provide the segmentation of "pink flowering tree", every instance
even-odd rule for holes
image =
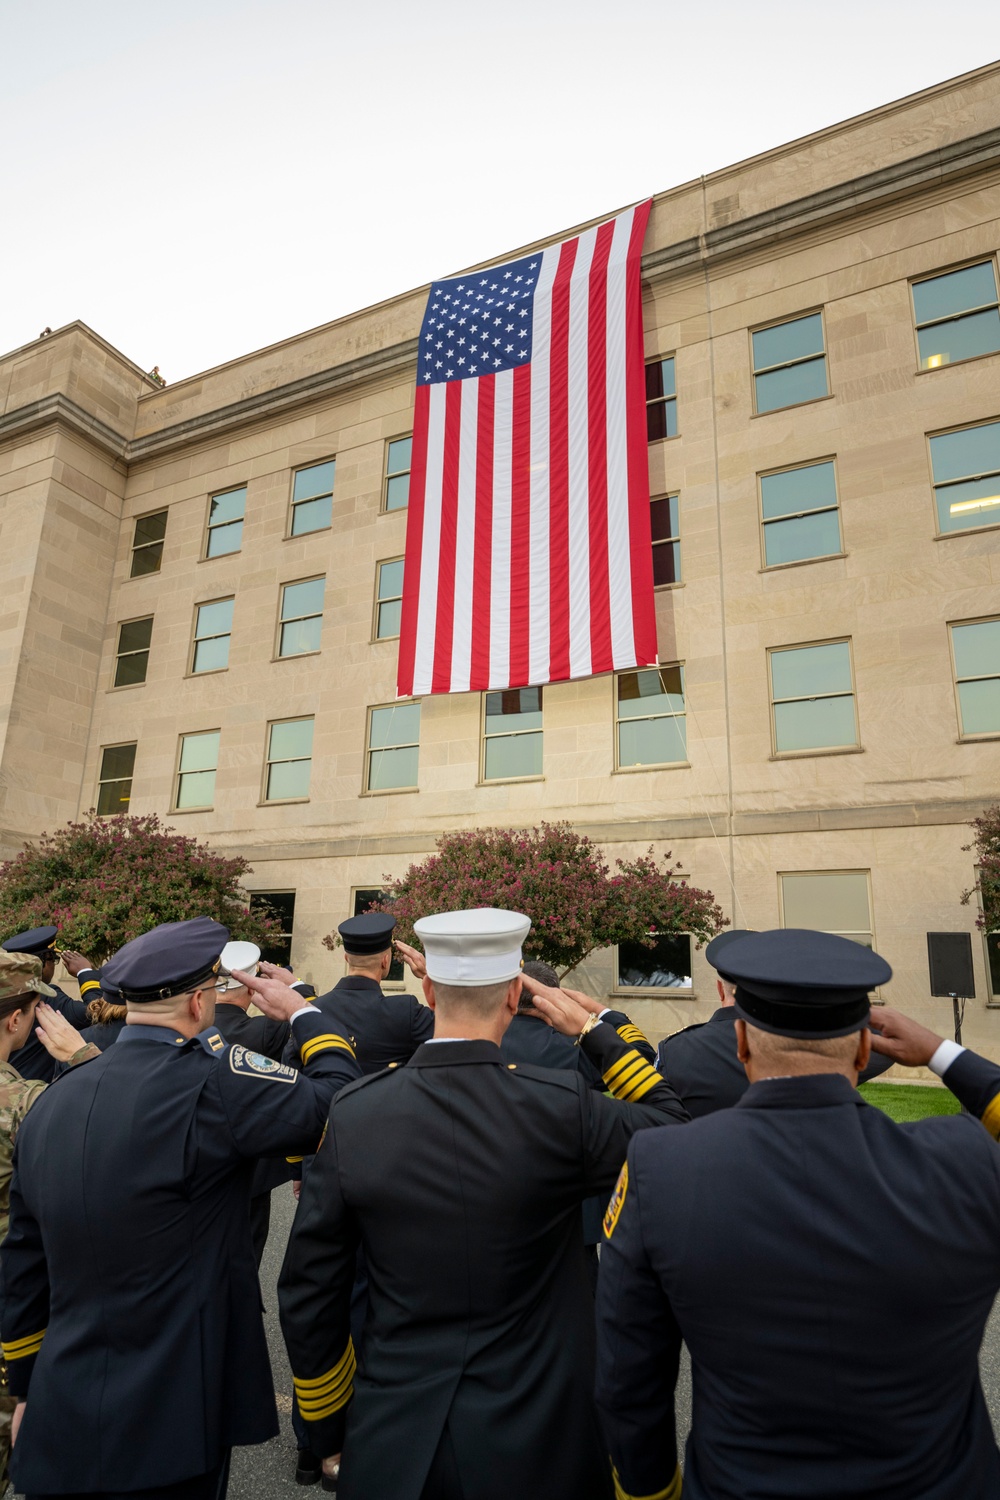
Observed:
[[[410,868],[400,880],[387,879],[383,909],[390,909],[397,920],[396,936],[413,943],[413,923],[424,914],[492,905],[525,913],[534,924],[524,946],[525,956],[545,960],[563,974],[577,967],[595,950],[631,941],[652,948],[655,934],[688,933],[700,947],[727,923],[712,893],[690,885],[670,863],[669,852],[657,861],[652,851],[634,860],[617,860],[612,870],[597,846],[564,822],[527,830],[489,829],[447,834],[439,838],[436,854]],[[333,949],[340,941],[333,933],[322,941]]]
[[[979,912],[977,918],[977,926],[988,931],[1000,930],[1000,803],[989,808],[970,824],[975,833],[975,842],[963,847],[966,851],[975,850],[977,874],[976,884],[961,894],[961,904],[967,904],[976,893],[979,897]]]
[[[0,938],[35,926],[58,925],[60,946],[79,950],[99,964],[126,942],[160,923],[207,916],[228,926],[233,937],[264,945],[280,933],[280,923],[268,914],[250,908],[249,897],[239,882],[251,869],[243,857],[228,858],[160,823],[156,815],[97,817],[92,811],[82,822],[70,822],[0,866]]]

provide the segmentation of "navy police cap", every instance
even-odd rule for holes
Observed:
[[[734,940],[738,940],[748,935],[751,930],[747,929],[734,929],[730,928],[720,933],[710,941],[705,950],[705,956],[708,962],[718,970],[720,966],[719,960],[721,954]]]
[[[58,928],[54,926],[46,926],[26,931],[8,939],[2,945],[4,950],[10,952],[20,952],[40,955],[50,949],[53,941],[57,936]]]
[[[718,969],[723,978],[736,985],[735,1006],[737,1015],[760,1030],[799,1039],[827,1039],[850,1034],[867,1026],[870,1015],[869,991],[891,979],[892,969],[882,957],[852,940],[832,934],[802,929],[782,929],[747,934],[727,945]]]
[[[395,918],[384,913],[371,912],[350,918],[339,924],[338,930],[346,953],[360,956],[378,954],[389,948],[393,931],[396,924]]]
[[[229,930],[224,926],[204,916],[186,921],[161,924],[124,945],[109,961],[110,979],[124,1001],[131,1003],[151,1002],[172,997],[194,989],[219,973],[222,950],[229,938]]]

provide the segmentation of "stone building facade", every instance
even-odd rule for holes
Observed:
[[[873,940],[897,972],[885,996],[944,1027],[948,1002],[929,998],[925,932],[974,929],[976,911],[958,900],[975,878],[967,821],[1000,796],[1000,65],[992,65],[655,197],[643,271],[661,677],[589,679],[503,699],[460,694],[393,711],[399,583],[416,349],[424,287],[161,389],[81,322],[0,358],[3,607],[0,613],[0,835],[4,852],[92,806],[158,812],[179,829],[251,858],[253,890],[282,896],[296,968],[324,986],[341,967],[319,942],[343,916],[452,828],[568,819],[614,857],[670,849],[695,884],[710,887],[737,926],[815,925]],[[597,954],[580,982],[629,995],[623,1003],[657,1036],[708,1015],[714,978],[700,954],[667,942],[653,956]],[[1000,1057],[1000,956],[976,933],[968,1038]]]

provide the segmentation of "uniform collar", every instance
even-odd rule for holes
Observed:
[[[723,1024],[727,1023],[731,1024],[735,1022],[736,1016],[735,1006],[720,1006],[708,1019],[708,1024]]]
[[[119,1035],[115,1044],[142,1041],[157,1042],[171,1045],[177,1047],[184,1045],[189,1039],[170,1028],[158,1026],[134,1025],[126,1025]]]
[[[367,991],[383,995],[379,982],[365,975],[353,974],[347,974],[333,987],[337,990],[348,989]]]
[[[814,1074],[761,1080],[752,1084],[737,1102],[735,1108],[820,1108],[850,1104],[862,1105],[866,1103],[842,1074]]]
[[[495,1043],[481,1039],[471,1040],[453,1040],[444,1045],[420,1044],[405,1066],[418,1067],[451,1066],[478,1063],[490,1063],[501,1066],[502,1060],[500,1049]]]
[[[8,1082],[18,1082],[22,1081],[22,1076],[14,1066],[8,1061],[0,1061],[0,1080]]]

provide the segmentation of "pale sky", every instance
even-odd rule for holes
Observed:
[[[170,382],[815,130],[1000,57],[1000,9],[995,0],[844,0],[826,7],[799,0],[700,0],[514,0],[488,6],[463,0],[173,0],[156,5],[120,0],[6,0],[0,7],[0,136],[4,141],[0,262],[0,353],[79,317],[145,369],[156,363]]]

